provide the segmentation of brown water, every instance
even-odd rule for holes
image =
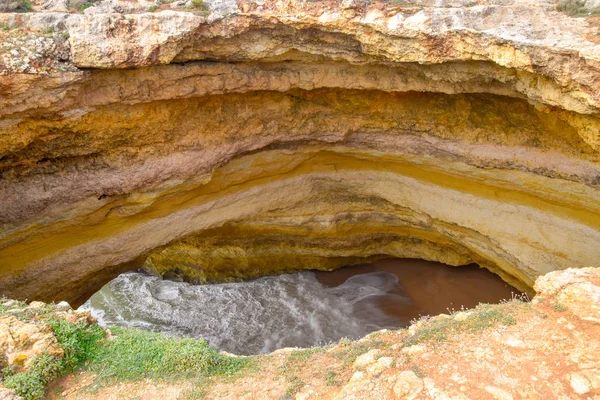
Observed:
[[[435,315],[453,310],[457,311],[463,308],[472,308],[481,303],[497,303],[506,299],[511,299],[513,295],[521,295],[520,291],[507,284],[498,276],[475,264],[467,266],[453,267],[441,263],[415,259],[387,259],[373,263],[346,267],[330,272],[316,271],[316,276],[319,282],[330,287],[335,287],[342,284],[349,278],[356,275],[377,272],[387,272],[396,275],[399,280],[397,287],[387,293],[408,297],[409,302],[403,301],[398,297],[388,296],[378,298],[377,303],[385,313],[402,321],[409,321],[423,315]]]

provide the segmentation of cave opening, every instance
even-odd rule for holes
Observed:
[[[343,267],[332,271],[311,270],[294,273],[270,276],[239,282],[194,285],[178,279],[167,279],[141,271],[124,273],[108,283],[80,308],[89,311],[104,326],[134,327],[181,337],[202,338],[219,350],[242,355],[262,354],[286,347],[308,348],[336,342],[343,338],[355,340],[380,329],[401,329],[424,316],[455,312],[474,307],[481,303],[497,303],[517,297],[523,299],[527,296],[506,283],[498,276],[475,264],[457,267],[419,259],[395,258],[383,258],[374,262]]]

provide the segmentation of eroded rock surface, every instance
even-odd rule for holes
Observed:
[[[423,258],[457,266],[477,262],[530,294],[536,277],[555,270],[595,266],[600,255],[600,122],[599,118],[600,52],[592,19],[575,18],[555,10],[555,4],[523,1],[472,5],[448,3],[413,5],[282,1],[249,4],[209,3],[209,12],[164,11],[144,14],[142,2],[128,14],[106,13],[100,4],[81,14],[52,13],[2,14],[0,72],[0,292],[10,297],[80,302],[121,271],[139,268],[196,282],[238,279],[309,268],[328,269],[387,256]]]
[[[13,316],[2,316],[0,319],[0,351],[6,359],[6,366],[11,368],[18,372],[27,371],[35,357],[45,353],[52,356],[62,357],[64,353],[57,341],[48,325],[24,322],[19,320]]]

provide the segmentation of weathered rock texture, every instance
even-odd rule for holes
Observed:
[[[49,326],[19,321],[15,316],[2,316],[0,319],[0,352],[5,359],[5,363],[4,367],[8,367],[20,372],[28,370],[35,357],[44,354],[60,357],[64,355],[63,350],[58,343]]]
[[[150,270],[195,281],[234,279],[309,268],[329,269],[384,256],[413,257],[460,265],[477,262],[519,288],[530,291],[537,276],[553,270],[597,265],[600,254],[600,51],[590,21],[555,12],[552,4],[517,2],[501,5],[411,7],[385,4],[268,2],[262,5],[241,3],[238,13],[202,15],[170,11],[153,14],[0,14],[0,23],[7,25],[0,62],[0,293],[11,297],[79,302],[120,271],[143,266]]]

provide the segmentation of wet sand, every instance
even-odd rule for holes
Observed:
[[[474,264],[468,266],[454,267],[435,262],[413,259],[387,259],[373,263],[346,267],[330,272],[316,271],[317,279],[323,284],[330,287],[338,286],[352,276],[360,274],[382,271],[394,274],[399,278],[398,287],[389,293],[397,294],[409,298],[409,302],[398,301],[396,296],[383,297],[377,301],[384,312],[403,321],[407,321],[418,318],[423,315],[435,315],[457,309],[474,307],[480,303],[498,303],[505,299],[509,299],[514,295],[521,295],[520,291],[507,284],[496,275]]]

